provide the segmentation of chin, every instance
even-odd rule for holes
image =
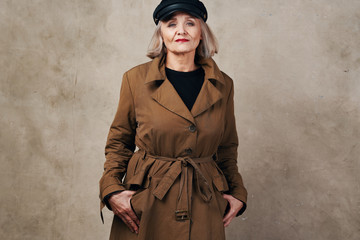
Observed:
[[[173,53],[178,54],[185,54],[190,53],[196,51],[193,49],[179,49],[172,51]]]

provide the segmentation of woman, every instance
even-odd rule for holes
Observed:
[[[225,239],[224,227],[228,226],[233,218],[245,211],[247,194],[237,167],[237,151],[238,141],[234,117],[233,82],[226,74],[220,71],[211,57],[217,50],[215,38],[206,24],[207,14],[205,6],[199,0],[163,0],[154,11],[154,20],[157,25],[148,54],[152,61],[135,67],[124,74],[117,113],[110,129],[106,147],[106,159],[103,176],[100,181],[100,195],[102,207],[106,204],[115,214],[109,239],[135,239],[150,240],[175,239],[218,240]],[[134,154],[135,146],[139,149]]]

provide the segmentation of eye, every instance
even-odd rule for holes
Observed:
[[[173,27],[177,25],[174,23],[170,23],[169,22],[168,27]]]
[[[190,26],[194,26],[196,25],[192,22],[187,22],[187,25]]]

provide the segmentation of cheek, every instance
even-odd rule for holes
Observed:
[[[195,41],[200,41],[202,39],[201,35],[201,31],[194,31],[193,36],[195,37],[193,38],[197,40]]]
[[[196,38],[196,43],[199,44],[201,39],[201,35],[198,35]]]
[[[166,48],[171,48],[171,41],[169,39],[163,38],[163,41]]]
[[[164,44],[167,45],[165,44],[170,44],[172,40],[172,36],[168,34],[163,34],[162,36]]]
[[[167,39],[169,38],[169,32],[165,30],[161,29],[161,36],[164,42],[168,40]]]

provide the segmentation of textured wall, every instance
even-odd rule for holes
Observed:
[[[360,239],[360,44],[360,0],[256,0],[252,1],[238,0],[217,1],[204,0],[209,12],[209,23],[218,37],[221,49],[215,60],[235,81],[236,114],[240,141],[239,154],[239,165],[249,192],[249,206],[246,213],[235,220],[227,230],[228,240],[298,239],[336,240],[340,239],[355,240]],[[14,240],[81,239],[108,239],[111,213],[105,210],[106,224],[102,225],[99,217],[98,182],[102,172],[104,146],[108,130],[116,109],[121,78],[124,71],[147,60],[145,54],[153,30],[152,11],[160,0],[0,0],[0,157],[1,161],[0,184],[1,195],[0,239]]]

